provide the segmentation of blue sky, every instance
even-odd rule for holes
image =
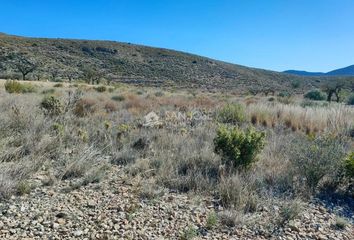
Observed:
[[[193,53],[243,65],[281,71],[289,69],[298,69],[312,71],[326,71],[354,64],[354,0],[188,0],[95,0],[60,0],[55,1],[35,0],[0,0],[0,32],[25,36],[113,40],[174,49]]]

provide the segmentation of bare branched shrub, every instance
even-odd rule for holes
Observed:
[[[292,142],[290,154],[290,159],[294,167],[297,171],[298,179],[300,181],[304,181],[306,188],[313,194],[318,188],[323,180],[330,182],[335,182],[341,173],[342,168],[346,151],[345,150],[345,143],[339,138],[334,135],[325,134],[314,139],[306,138],[297,138]]]
[[[59,179],[67,179],[83,177],[93,166],[101,161],[101,157],[99,152],[91,147],[89,147],[82,150],[76,154],[72,156],[63,156],[62,159],[58,159],[54,166],[57,171],[57,175]]]
[[[74,113],[76,116],[83,117],[87,116],[87,115],[95,113],[97,110],[97,103],[94,99],[88,98],[83,98],[77,102],[74,109]]]

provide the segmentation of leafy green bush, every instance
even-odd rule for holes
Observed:
[[[330,104],[327,102],[313,101],[309,99],[304,99],[300,104],[300,106],[305,108],[308,107],[326,107]]]
[[[246,118],[244,107],[243,105],[235,103],[236,104],[229,104],[225,106],[218,112],[217,116],[217,120],[222,123],[226,123],[237,124],[244,122]]]
[[[51,88],[50,89],[46,89],[42,91],[42,94],[48,95],[53,94],[55,93],[55,89]]]
[[[291,86],[296,89],[297,87],[298,89],[301,85],[301,82],[298,80],[294,80],[291,82]]]
[[[100,86],[93,88],[98,92],[104,92],[108,89],[104,86]]]
[[[154,95],[157,97],[160,97],[164,96],[164,92],[160,91],[157,92],[156,91]]]
[[[120,102],[120,101],[124,101],[125,99],[125,97],[121,95],[116,95],[118,96],[112,96],[111,100],[112,98],[112,100]]]
[[[226,164],[234,168],[243,167],[247,168],[254,162],[256,161],[256,157],[259,152],[263,149],[265,142],[265,133],[260,131],[256,131],[254,128],[250,127],[245,130],[240,129],[235,127],[229,127],[221,126],[217,131],[217,135],[214,140],[215,152],[222,155]]]
[[[286,91],[283,91],[277,94],[279,95],[277,96],[282,97],[289,97],[292,95],[290,93]]]
[[[63,84],[63,83],[57,83],[52,86],[58,88],[65,86]]]
[[[345,150],[343,142],[339,139],[333,136],[325,134],[327,135],[319,136],[313,139],[309,138],[297,138],[292,142],[289,156],[299,180],[304,181],[306,189],[310,191],[310,193],[314,193],[319,186],[322,180],[326,179],[328,184],[334,184],[338,180],[338,176],[341,175],[343,164],[343,160],[345,156]]]
[[[53,131],[58,135],[63,135],[65,131],[65,129],[64,125],[58,123],[54,123],[52,126]]]
[[[21,83],[17,81],[13,80],[7,80],[4,86],[5,86],[5,90],[9,93],[28,93],[35,92],[36,90],[35,86],[32,85],[28,83]]]
[[[347,176],[351,178],[354,178],[354,151],[350,153],[345,160],[345,171]]]
[[[322,92],[319,90],[312,90],[308,92],[304,95],[304,98],[317,101],[321,101],[326,99],[326,95]]]
[[[56,116],[60,115],[63,111],[63,105],[61,101],[57,98],[56,97],[51,95],[51,96],[45,96],[41,103],[41,107],[46,115],[52,116]]]
[[[354,94],[351,94],[348,99],[347,102],[348,105],[354,105]]]
[[[21,181],[17,184],[16,189],[17,194],[23,196],[21,195],[29,194],[31,191],[33,187],[29,182],[25,181]]]
[[[211,229],[215,228],[216,224],[217,226],[218,221],[218,217],[216,213],[214,212],[210,212],[207,216],[207,220],[206,225],[207,229],[211,230]]]

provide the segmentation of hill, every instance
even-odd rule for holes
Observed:
[[[326,73],[318,72],[309,72],[305,71],[293,70],[286,70],[288,71],[284,71],[284,73],[296,75],[303,76],[324,76],[325,74]]]
[[[82,79],[94,81],[103,78],[109,81],[116,81],[148,85],[164,85],[180,87],[193,87],[215,89],[251,90],[256,91],[267,89],[278,91],[289,90],[292,86],[294,81],[302,83],[302,88],[309,88],[316,85],[324,79],[297,76],[271,71],[247,67],[215,60],[187,53],[172,50],[111,41],[104,41],[61,39],[31,38],[0,34],[0,57],[3,67],[2,74],[4,78],[19,71],[11,65],[11,61],[5,61],[16,59],[20,56],[21,61],[31,62],[35,65],[35,71],[28,74],[28,79],[50,79],[54,81],[64,79]]]
[[[354,76],[354,65],[349,66],[344,68],[342,68],[328,72],[326,75],[331,76]]]
[[[283,72],[285,73],[302,76],[342,76],[354,76],[354,65],[352,65],[350,66],[334,70],[331,71],[326,73],[320,72],[311,72],[295,70],[288,70]]]

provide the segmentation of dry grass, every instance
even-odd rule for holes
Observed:
[[[157,185],[178,191],[211,195],[228,210],[219,216],[220,222],[229,225],[234,225],[244,221],[244,214],[249,215],[276,201],[289,209],[288,214],[284,209],[284,219],[291,219],[298,210],[288,203],[302,196],[301,181],[305,176],[294,167],[294,159],[291,154],[291,149],[299,149],[294,140],[315,138],[314,133],[319,136],[330,132],[334,138],[341,136],[348,142],[342,146],[347,153],[354,140],[345,134],[354,124],[354,108],[336,104],[319,107],[302,107],[295,103],[288,105],[277,102],[265,102],[263,98],[252,98],[250,103],[244,105],[245,121],[240,125],[241,129],[253,123],[257,129],[266,131],[266,145],[252,168],[245,170],[231,171],[223,164],[219,155],[215,153],[213,140],[218,126],[218,113],[221,107],[228,103],[241,102],[240,98],[233,96],[224,97],[219,94],[200,93],[193,95],[183,92],[165,92],[156,96],[157,89],[146,89],[139,94],[135,88],[118,88],[112,92],[99,93],[93,90],[78,92],[79,87],[56,87],[55,95],[64,105],[65,110],[57,116],[45,115],[39,104],[45,95],[38,93],[11,95],[0,89],[0,166],[2,170],[0,174],[0,198],[7,198],[13,194],[28,192],[32,176],[44,169],[57,181],[75,178],[81,179],[80,184],[99,182],[110,164],[124,165],[127,172],[135,179],[140,179],[142,188],[141,197],[151,199],[159,196]],[[141,127],[144,115],[153,110],[159,115],[163,125],[158,128]],[[197,111],[204,117],[197,119],[191,115],[191,111]],[[124,96],[116,101],[111,100],[113,96]],[[176,113],[173,118],[170,113]]]
[[[349,129],[350,127],[354,125],[354,112],[352,108],[353,107],[333,104],[327,107],[303,107],[296,105],[287,105],[276,103],[257,103],[249,105],[246,109],[249,118],[254,125],[262,125],[265,127],[274,127],[278,125],[284,126],[294,131],[301,131],[307,134],[328,131],[334,131],[338,132]]]

